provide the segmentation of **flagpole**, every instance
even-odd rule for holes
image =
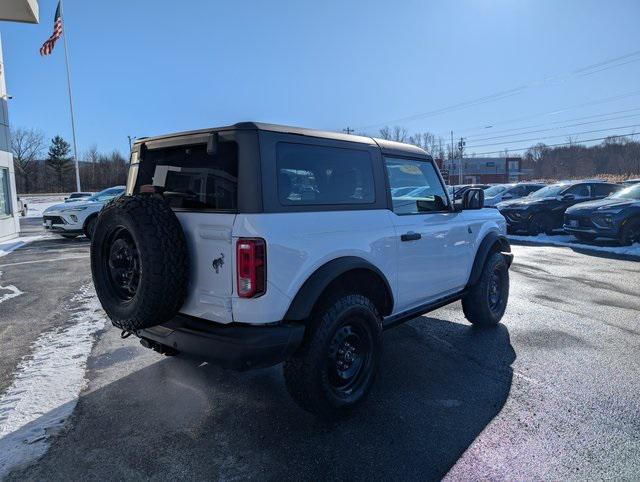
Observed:
[[[72,134],[75,164],[76,184],[77,191],[81,191],[79,168],[76,137],[75,120],[72,96],[72,91],[70,73],[67,39],[67,29],[66,20],[64,16],[63,0],[60,0],[60,14],[62,18],[63,25],[63,29],[62,33],[64,45],[65,59],[68,90],[71,120]]]

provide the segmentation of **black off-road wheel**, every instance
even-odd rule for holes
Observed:
[[[625,223],[621,231],[619,242],[624,246],[628,246],[632,244],[640,242],[640,219],[633,219]]]
[[[325,419],[336,419],[348,414],[365,399],[373,383],[380,364],[382,348],[382,319],[373,303],[367,298],[358,294],[336,296],[327,300],[311,315],[309,332],[300,348],[289,360],[285,361],[283,368],[287,389],[295,401],[304,409]]]
[[[480,326],[494,326],[499,323],[506,309],[509,292],[509,277],[507,264],[503,255],[499,252],[490,255],[486,261],[479,281],[462,300],[462,304],[464,315],[472,324]]]
[[[539,213],[533,215],[529,221],[528,226],[528,234],[532,236],[536,236],[541,234],[553,235],[553,222],[552,218],[547,214],[543,213]]]
[[[120,197],[105,206],[98,217],[91,245],[91,262],[92,276],[98,297],[105,311],[114,325],[124,330],[133,331],[167,322],[176,315],[186,298],[188,279],[188,262],[186,240],[179,221],[164,200],[149,195]]]

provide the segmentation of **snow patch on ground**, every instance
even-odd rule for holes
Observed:
[[[621,255],[636,256],[640,257],[640,243],[635,243],[631,246],[603,245],[597,245],[598,241],[593,242],[596,244],[590,244],[581,242],[571,235],[555,235],[551,236],[542,234],[537,236],[528,236],[508,235],[508,240],[519,241],[529,243],[545,245],[550,245],[604,252]]]
[[[31,196],[20,196],[21,205],[26,203],[28,209],[26,217],[29,218],[33,218],[42,217],[44,210],[51,206],[58,204],[63,203],[66,196],[62,195],[44,196],[33,195]]]
[[[60,431],[76,406],[79,394],[86,382],[85,375],[86,363],[94,342],[96,333],[104,327],[106,319],[92,287],[84,286],[77,295],[72,298],[69,308],[71,315],[69,321],[63,326],[55,330],[41,334],[31,347],[31,354],[22,359],[16,370],[12,384],[0,398],[0,479],[6,476],[10,471],[30,464],[46,453],[50,443],[50,437]]]
[[[0,284],[0,304],[12,298],[19,296],[24,293],[14,285],[10,285],[4,286]],[[0,270],[0,278],[2,277],[2,273]]]
[[[8,241],[0,242],[0,258],[23,246],[26,244],[43,238],[42,234],[36,236],[22,237],[14,238]]]

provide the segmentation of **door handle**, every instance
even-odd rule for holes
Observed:
[[[401,241],[410,241],[417,240],[421,239],[421,234],[419,233],[410,232],[401,235]]]

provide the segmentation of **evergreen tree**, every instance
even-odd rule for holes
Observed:
[[[49,171],[53,174],[58,192],[65,192],[65,179],[66,175],[72,167],[70,153],[70,144],[61,137],[57,135],[51,140],[51,144],[48,151],[48,157],[46,160],[46,165]]]

